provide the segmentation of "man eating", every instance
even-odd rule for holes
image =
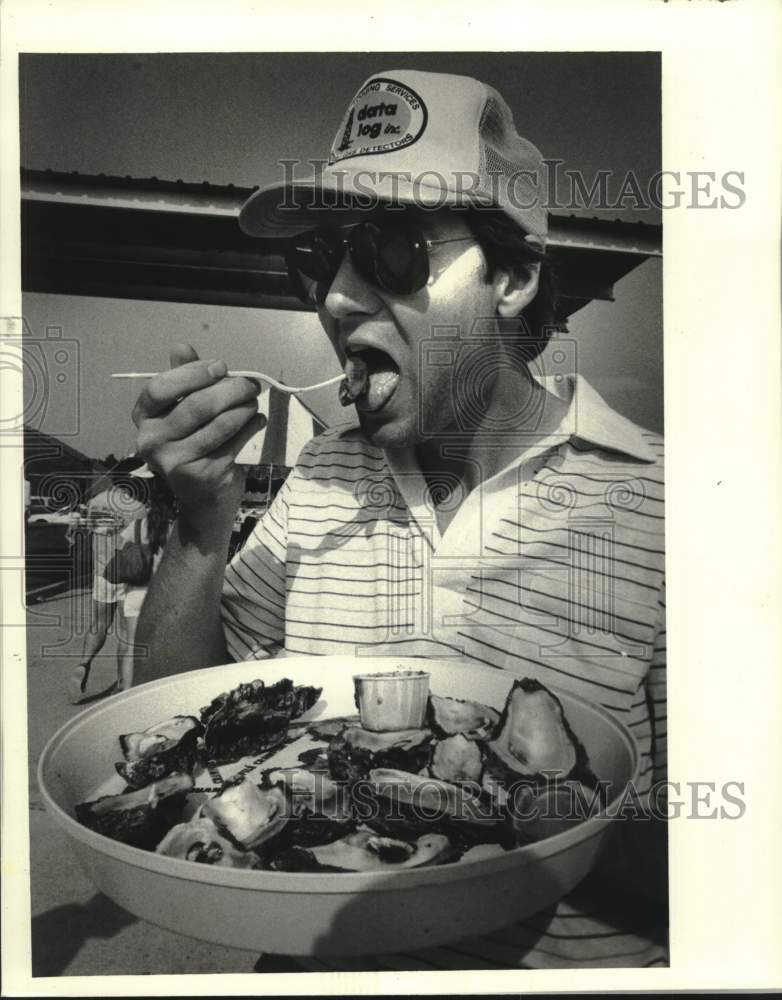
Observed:
[[[355,405],[359,426],[332,427],[307,445],[269,510],[226,571],[225,559],[244,478],[234,459],[255,424],[259,386],[246,379],[229,377],[223,360],[200,360],[186,344],[172,351],[172,369],[151,379],[134,408],[139,453],[170,482],[180,513],[141,615],[136,642],[148,648],[135,667],[139,681],[232,660],[262,659],[279,653],[452,656],[519,672],[601,704],[634,730],[642,755],[640,792],[647,792],[664,767],[665,672],[662,441],[613,411],[583,378],[563,369],[569,342],[560,333],[546,246],[548,226],[543,158],[533,144],[517,135],[510,108],[495,90],[471,78],[396,69],[370,78],[348,104],[318,182],[279,184],[253,194],[240,212],[240,226],[253,237],[289,237],[286,257],[291,283],[303,300],[312,303],[346,373],[341,398]],[[588,964],[594,960],[584,937],[565,932],[566,915],[558,911],[519,946],[527,964]],[[618,933],[611,964],[638,965],[661,959],[653,943]]]

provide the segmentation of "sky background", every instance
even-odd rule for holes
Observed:
[[[405,67],[473,75],[495,87],[512,107],[518,131],[534,142],[546,157],[564,160],[562,169],[580,170],[589,184],[598,170],[610,170],[609,196],[615,197],[624,176],[631,169],[643,186],[660,165],[660,61],[654,53],[298,53],[206,54],[26,55],[20,58],[20,156],[22,167],[250,186],[278,181],[281,157],[325,157],[346,105],[365,78],[376,72]],[[45,341],[47,328],[56,327],[71,344],[66,378],[44,408],[36,408],[38,425],[92,456],[131,451],[135,437],[129,415],[137,388],[110,382],[111,371],[159,368],[167,363],[168,345],[183,338],[211,357],[224,357],[231,366],[259,368],[293,382],[317,381],[339,370],[314,315],[236,308],[30,294],[24,297],[25,317],[35,339]],[[649,260],[616,285],[616,303],[592,303],[572,317],[568,356],[614,407],[646,427],[662,429],[662,269],[659,260]],[[659,224],[659,212],[619,206],[602,213],[593,208],[583,214]],[[345,418],[332,389],[307,398],[328,423]]]

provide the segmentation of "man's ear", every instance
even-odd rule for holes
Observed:
[[[511,270],[497,269],[493,283],[494,287],[496,310],[499,317],[506,318],[511,318],[517,315],[531,303],[538,291],[540,264],[534,263],[521,268]]]

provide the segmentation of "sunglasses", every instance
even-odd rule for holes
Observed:
[[[386,292],[401,295],[411,294],[425,287],[430,275],[430,254],[444,244],[475,241],[473,236],[434,240],[426,239],[414,228],[390,220],[378,223],[368,221],[352,226],[345,235],[336,229],[321,228],[290,238],[286,253],[288,275],[297,294],[307,304],[322,304],[347,252],[357,273],[371,285]]]

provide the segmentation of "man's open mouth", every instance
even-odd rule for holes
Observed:
[[[357,408],[363,411],[374,411],[380,409],[394,393],[397,387],[400,375],[398,366],[387,353],[377,348],[366,348],[350,352],[344,365],[345,381],[339,385],[340,400],[344,406],[355,402]]]

